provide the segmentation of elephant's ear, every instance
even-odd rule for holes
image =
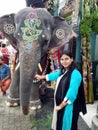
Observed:
[[[77,35],[73,30],[71,26],[69,25],[68,24],[64,19],[65,18],[59,17],[54,17],[53,29],[51,43],[50,44],[50,48],[54,47],[58,46],[56,47],[63,46],[65,43],[70,42],[68,41],[74,37],[77,37]]]
[[[0,17],[0,30],[5,37],[9,40],[11,45],[17,50],[17,41],[15,37],[14,38],[15,26],[14,19],[15,13],[11,13],[11,14],[4,15]]]
[[[58,39],[58,40],[62,40],[65,39],[66,41],[66,42],[70,40],[71,38],[76,37],[77,37],[77,35],[72,28],[64,19],[64,18],[57,16],[55,17],[54,18],[54,25],[55,27],[53,33],[54,37]]]
[[[13,13],[14,14],[4,15],[2,18],[2,23],[3,21],[2,26],[3,24],[3,29],[2,29],[4,34],[7,35],[13,35],[15,30],[14,18],[15,14]]]

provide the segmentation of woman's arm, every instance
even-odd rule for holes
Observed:
[[[44,75],[40,75],[36,74],[35,77],[35,78],[39,80],[46,79],[48,81],[56,81],[60,74],[60,70],[53,72],[49,74]]]
[[[78,92],[78,90],[80,86],[82,79],[81,73],[77,70],[76,69],[74,70],[73,71],[71,76],[69,88],[64,99],[65,102],[67,99],[67,103],[70,104],[74,102],[77,96]]]

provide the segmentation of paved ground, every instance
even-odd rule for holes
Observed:
[[[39,126],[40,127],[36,127],[32,129],[31,129],[32,121],[34,121],[35,117],[38,119],[38,118],[42,118],[48,114],[52,112],[53,106],[53,100],[50,99],[43,103],[43,105],[42,109],[37,112],[37,115],[36,112],[33,111],[33,112],[26,116],[23,115],[21,111],[21,108],[19,107],[11,108],[13,107],[7,107],[5,104],[6,97],[2,97],[1,92],[0,94],[0,130],[45,130],[49,130],[49,129]],[[79,130],[90,130],[86,124],[80,116],[79,121]]]

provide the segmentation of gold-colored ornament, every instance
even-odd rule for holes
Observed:
[[[57,29],[56,32],[56,37],[59,39],[63,39],[65,37],[65,33],[63,29]]]
[[[7,34],[13,34],[15,30],[15,28],[13,24],[5,24],[4,27],[4,32]]]

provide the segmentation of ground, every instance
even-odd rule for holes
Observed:
[[[34,123],[34,120],[37,119],[37,120],[42,119],[47,117],[47,115],[52,114],[53,108],[53,98],[49,98],[42,103],[42,108],[39,110],[30,112],[29,115],[26,116],[22,113],[20,105],[19,107],[7,107],[5,103],[7,95],[6,97],[5,95],[5,97],[1,95],[1,91],[0,94],[0,130],[50,130],[50,129],[45,127],[45,125],[41,126],[39,122],[39,124],[40,125],[36,125],[36,127],[31,129],[32,123],[32,122]],[[88,126],[86,124],[80,116],[79,121],[79,130],[89,130]],[[44,122],[43,124],[45,123],[45,120],[43,120]],[[38,124],[38,122],[35,122],[36,123]]]

